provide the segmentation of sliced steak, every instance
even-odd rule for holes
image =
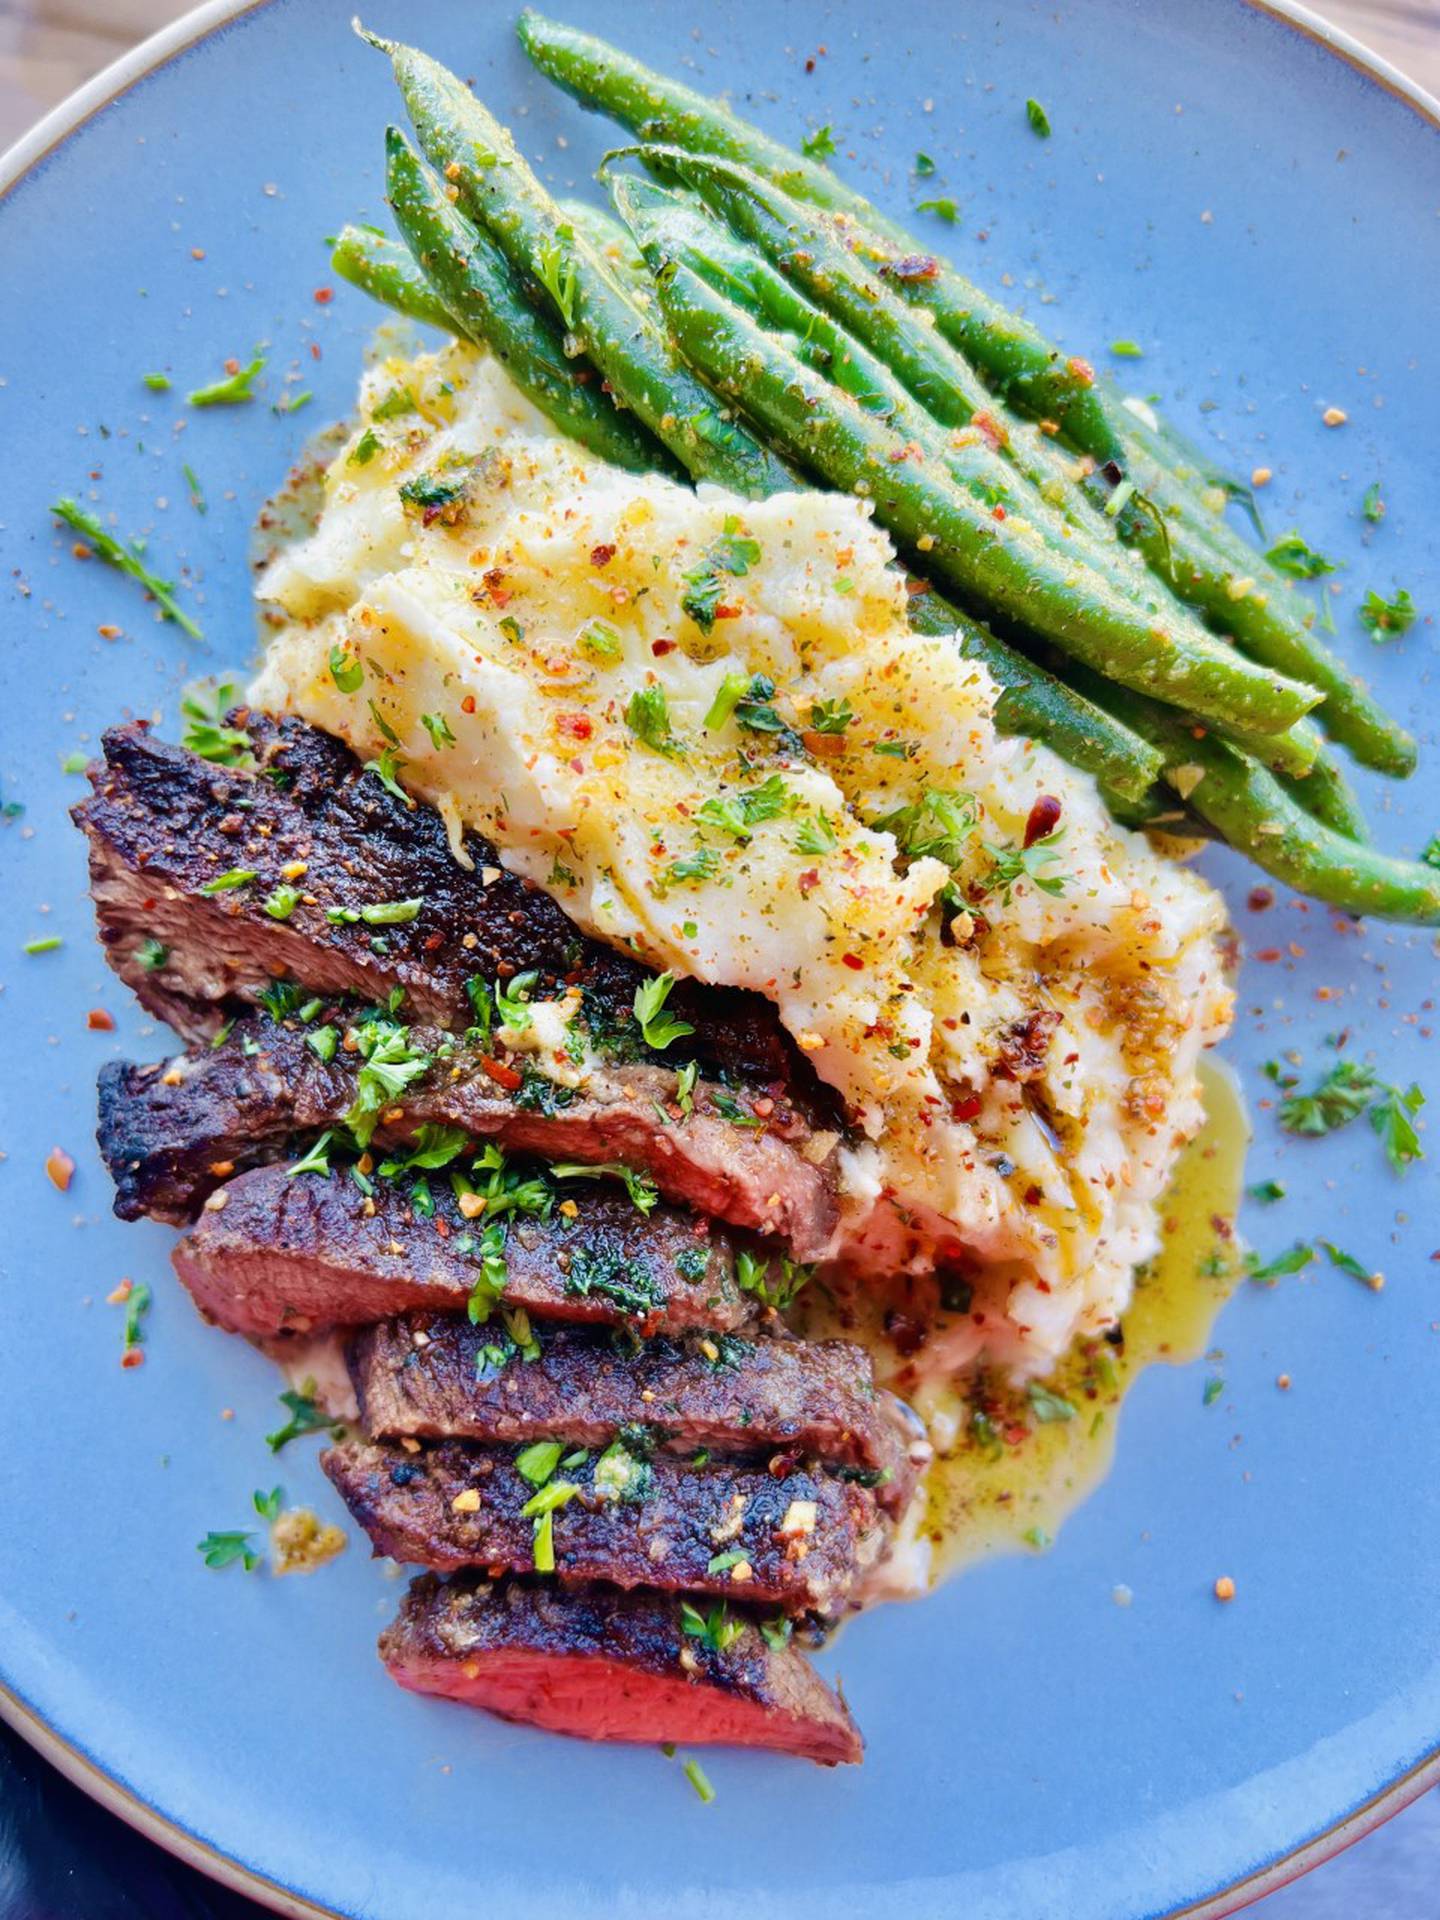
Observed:
[[[102,737],[104,759],[89,769],[95,792],[72,811],[90,841],[92,891],[109,962],[148,1007],[192,1040],[220,1027],[230,1001],[250,998],[272,978],[290,977],[315,993],[347,993],[376,1004],[403,986],[413,1018],[463,1028],[471,1017],[465,982],[538,970],[542,992],[564,983],[583,988],[590,1024],[635,1058],[645,1055],[632,1000],[651,970],[580,932],[548,895],[502,869],[495,848],[473,832],[463,836],[470,871],[454,858],[443,822],[432,807],[401,801],[338,740],[299,720],[242,714],[253,747],[254,768],[221,767],[153,736],[142,722],[111,730]],[[787,1100],[818,1100],[820,1085],[762,996],[678,981],[667,1004],[693,1025],[692,1056],[729,1082]],[[418,913],[403,924],[333,923],[326,914],[419,899]],[[299,898],[283,921],[266,913],[264,902],[280,884],[300,886]],[[232,872],[255,872],[254,882],[207,895],[202,888]]]
[[[697,1082],[688,1115],[677,1102],[675,1072],[639,1063],[600,1071],[578,1092],[522,1075],[441,1029],[413,1027],[409,1044],[432,1057],[432,1066],[386,1111],[377,1140],[403,1143],[427,1123],[458,1127],[477,1138],[495,1138],[509,1150],[589,1163],[620,1162],[646,1172],[667,1197],[733,1224],[780,1237],[802,1261],[821,1257],[831,1241],[837,1218],[833,1134],[813,1134],[796,1112],[778,1107],[759,1125],[737,1125],[725,1110],[732,1097],[713,1083]],[[116,1185],[115,1211],[124,1219],[148,1216],[183,1225],[229,1173],[285,1157],[300,1137],[342,1124],[356,1096],[362,1056],[339,1045],[328,1063],[313,1051],[300,1024],[256,1015],[238,1022],[221,1044],[147,1066],[109,1062],[100,1075],[99,1145]]]
[[[415,1186],[403,1178],[375,1181],[368,1197],[341,1171],[325,1177],[274,1166],[242,1173],[212,1195],[195,1228],[173,1250],[175,1269],[207,1318],[232,1331],[261,1336],[335,1325],[360,1325],[419,1308],[462,1312],[479,1275],[479,1220],[466,1219],[443,1173],[430,1177],[422,1191],[430,1210],[417,1212]],[[662,1206],[642,1215],[618,1184],[576,1183],[547,1218],[516,1216],[506,1219],[504,1303],[537,1317],[630,1326],[645,1334],[696,1327],[731,1329],[753,1317],[753,1300],[736,1286],[732,1246],[700,1216]]]
[[[490,1332],[451,1318],[421,1315],[365,1329],[350,1345],[350,1365],[366,1429],[374,1438],[464,1438],[505,1445],[554,1438],[589,1447],[604,1446],[623,1430],[643,1432],[654,1443],[685,1454],[707,1449],[730,1457],[809,1456],[855,1472],[876,1484],[887,1507],[903,1505],[914,1485],[910,1434],[893,1398],[876,1390],[870,1360],[864,1349],[843,1341],[806,1342],[781,1338],[742,1339],[730,1334],[649,1341],[629,1351],[613,1338],[583,1329],[556,1328],[540,1331],[538,1357],[495,1365],[487,1355]]]
[[[768,1748],[830,1764],[861,1759],[864,1745],[848,1710],[792,1643],[771,1645],[750,1618],[722,1651],[683,1628],[679,1602],[656,1594],[595,1587],[544,1586],[465,1575],[444,1583],[428,1574],[413,1582],[397,1619],[380,1637],[380,1653],[395,1680],[412,1691],[440,1695],[537,1727],[595,1740],[728,1744]]]
[[[546,1485],[577,1489],[551,1516],[555,1573],[564,1580],[605,1580],[617,1586],[706,1593],[796,1612],[835,1612],[883,1544],[885,1529],[872,1492],[823,1473],[769,1471],[718,1464],[699,1470],[661,1453],[651,1461],[615,1442],[607,1451],[557,1466]],[[535,1520],[523,1512],[537,1488],[518,1471],[512,1451],[442,1440],[410,1453],[399,1445],[355,1441],[327,1450],[321,1464],[380,1555],[443,1572],[478,1565],[493,1574],[530,1572],[535,1565]]]

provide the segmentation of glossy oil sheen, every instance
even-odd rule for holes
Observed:
[[[5,1682],[71,1742],[180,1826],[285,1886],[349,1915],[821,1915],[1138,1920],[1207,1896],[1327,1828],[1425,1756],[1440,1739],[1440,1409],[1434,1165],[1395,1180],[1363,1125],[1327,1141],[1284,1141],[1261,1102],[1258,1062],[1347,1027],[1386,1074],[1440,1087],[1431,1037],[1432,939],[1280,905],[1252,914],[1242,865],[1216,858],[1249,948],[1231,1046],[1256,1108],[1252,1179],[1278,1172],[1291,1198],[1244,1224],[1265,1252],[1321,1230],[1387,1273],[1379,1295],[1325,1269],[1232,1299],[1216,1328],[1225,1362],[1150,1369],[1128,1400],[1116,1467],[1046,1555],[989,1559],[921,1604],[856,1620],[831,1655],[870,1743],[865,1767],[831,1774],[747,1753],[705,1756],[718,1799],[706,1808],[658,1753],[581,1747],[399,1694],[370,1653],[399,1589],[354,1548],[305,1581],[204,1571],[193,1545],[207,1529],[244,1526],[256,1486],[338,1518],[307,1441],[271,1461],[276,1378],[262,1357],[202,1327],[166,1272],[167,1231],[116,1225],[91,1140],[94,1070],[108,1053],[162,1049],[97,954],[59,759],[124,712],[173,714],[183,677],[243,660],[252,645],[246,558],[249,517],[314,426],[347,408],[371,314],[346,289],[322,307],[326,232],[379,211],[382,126],[397,111],[383,63],[348,34],[350,0],[274,0],[178,58],[94,118],[0,204],[0,532],[4,545],[2,780],[34,834],[2,827],[0,1251],[7,1309],[0,1351],[0,1664]],[[1228,0],[974,6],[682,6],[577,0],[576,17],[668,64],[753,96],[753,115],[784,138],[832,121],[845,170],[898,212],[917,149],[938,162],[924,193],[958,198],[963,224],[934,232],[988,288],[1010,287],[1071,348],[1095,354],[1122,336],[1146,349],[1120,369],[1203,440],[1275,469],[1266,512],[1345,561],[1342,640],[1426,742],[1426,769],[1403,793],[1364,782],[1386,845],[1415,850],[1440,823],[1429,626],[1375,651],[1353,618],[1367,584],[1440,609],[1430,521],[1440,420],[1433,356],[1440,166],[1433,127],[1294,29]],[[529,73],[496,6],[376,0],[375,28],[407,32],[476,80],[558,185],[581,181],[612,135]],[[155,624],[129,584],[71,558],[46,503],[91,485],[162,570],[192,568],[206,647]],[[183,392],[262,340],[317,398],[293,419],[258,405],[192,416],[139,381],[164,366]],[[120,1311],[103,1298],[123,1274],[155,1283],[145,1366],[120,1370]],[[79,1162],[67,1196],[41,1170],[54,1143]],[[1390,516],[1371,533],[1357,506],[1379,477]],[[210,502],[203,520],[187,504],[180,461],[193,464]],[[1045,103],[1055,135],[1042,143],[1025,123],[1026,96]],[[27,960],[21,942],[54,929],[65,949]],[[93,1005],[117,1014],[116,1035],[85,1030]],[[1224,1371],[1224,1398],[1202,1407],[1209,1372]],[[1210,1597],[1221,1572],[1239,1588],[1228,1608]]]

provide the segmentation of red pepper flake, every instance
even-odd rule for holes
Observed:
[[[858,955],[847,952],[841,956],[843,964],[855,971],[864,971],[864,962]]]
[[[1275,896],[1272,890],[1264,886],[1252,888],[1247,897],[1247,906],[1253,912],[1260,912],[1268,910],[1274,904]]]
[[[96,1031],[113,1031],[115,1024],[113,1017],[102,1008],[95,1008],[88,1011],[86,1023],[89,1030]]]
[[[716,607],[714,616],[715,620],[742,618],[744,608],[737,606],[720,605]]]
[[[797,884],[802,896],[806,896],[818,886],[820,879],[819,869],[812,868],[804,871],[798,876]]]
[[[971,425],[978,430],[992,450],[998,451],[1004,448],[1008,441],[1008,435],[1005,429],[988,410],[980,409],[972,416]]]
[[[1062,802],[1057,796],[1042,793],[1035,801],[1027,818],[1022,844],[1026,850],[1054,830],[1062,814]]]
[[[461,699],[461,711],[467,714],[473,714],[476,710],[476,705],[475,696],[468,694]]]
[[[659,658],[663,657],[676,650],[677,644],[673,639],[661,638],[654,641],[651,648],[652,656]]]
[[[992,510],[992,518],[998,521],[1004,521],[1007,517],[1006,509],[1002,506],[997,505]]]
[[[954,1101],[951,1107],[951,1116],[954,1121],[964,1123],[974,1120],[980,1114],[983,1102],[979,1093],[972,1093]]]
[[[1072,356],[1066,363],[1069,371],[1080,383],[1086,386],[1093,385],[1095,376],[1093,366],[1084,359],[1078,356]]]
[[[559,732],[571,738],[584,741],[589,740],[593,734],[593,722],[588,715],[581,713],[563,713],[557,716],[556,725]]]
[[[327,305],[333,301],[334,295],[333,288],[326,286],[315,288],[313,297],[316,304],[321,305]]]
[[[521,1074],[503,1062],[490,1058],[482,1058],[480,1064],[483,1071],[492,1081],[503,1089],[510,1092],[518,1091],[524,1083]]]
[[[590,564],[598,569],[605,568],[614,557],[617,550],[615,544],[603,543],[595,546],[590,553]]]
[[[1282,960],[1282,949],[1272,947],[1259,950],[1255,953],[1255,958],[1259,963],[1272,964]]]
[[[763,1118],[768,1118],[772,1116],[775,1110],[775,1102],[772,1098],[765,1096],[752,1101],[752,1109],[755,1114]]]
[[[145,1356],[144,1348],[137,1346],[133,1346],[124,1351],[120,1357],[120,1366],[125,1369],[132,1369],[144,1364]]]
[[[69,1190],[75,1169],[75,1160],[57,1145],[47,1157],[44,1164],[46,1174],[56,1188],[63,1193]]]
[[[197,247],[193,247],[190,251],[192,259],[202,262],[205,258],[205,249]]]

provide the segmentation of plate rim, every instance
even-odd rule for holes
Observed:
[[[80,1745],[62,1736],[30,1702],[0,1681],[0,1720],[89,1797],[182,1862],[288,1920],[347,1920],[339,1911],[283,1886],[205,1840],[131,1791]],[[47,112],[0,155],[0,202],[95,116],[164,65],[245,16],[272,4],[272,0],[204,0],[118,57]],[[1440,1782],[1440,1732],[1432,1751],[1365,1801],[1274,1861],[1204,1898],[1172,1910],[1167,1920],[1224,1920],[1335,1857],[1391,1819]],[[1281,24],[1340,60],[1440,131],[1440,99],[1347,32],[1297,0],[1240,0],[1244,6]]]

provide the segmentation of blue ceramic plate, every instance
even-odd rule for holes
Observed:
[[[4,531],[3,800],[25,808],[0,829],[4,1330],[0,1345],[0,1661],[13,1715],[93,1786],[290,1912],[571,1914],[926,1915],[1127,1920],[1250,1895],[1300,1849],[1324,1852],[1421,1785],[1440,1737],[1440,1320],[1438,1156],[1396,1179],[1363,1123],[1327,1141],[1284,1141],[1263,1106],[1260,1062],[1292,1048],[1318,1068],[1324,1036],[1343,1026],[1386,1078],[1439,1087],[1431,937],[1345,923],[1287,900],[1252,914],[1245,868],[1216,859],[1249,951],[1230,1054],[1259,1105],[1252,1177],[1281,1176],[1290,1198],[1246,1223],[1266,1251],[1324,1232],[1388,1276],[1378,1294],[1326,1268],[1236,1297],[1216,1330],[1224,1361],[1146,1374],[1125,1410],[1118,1466],[1047,1555],[992,1560],[915,1607],[881,1609],[848,1626],[831,1655],[870,1742],[864,1768],[831,1773],[744,1753],[707,1759],[719,1798],[703,1807],[659,1754],[570,1744],[399,1693],[371,1652],[399,1589],[355,1550],[308,1582],[206,1572],[194,1544],[207,1529],[245,1525],[252,1487],[270,1484],[276,1377],[258,1354],[203,1327],[167,1271],[168,1232],[116,1223],[92,1138],[95,1070],[107,1056],[164,1048],[100,960],[62,762],[124,713],[174,715],[181,680],[251,656],[246,546],[251,515],[314,426],[346,410],[373,312],[345,288],[330,302],[323,235],[380,209],[381,127],[397,110],[385,66],[347,31],[352,0],[275,0],[199,16],[33,144],[0,203],[0,527]],[[1440,825],[1440,755],[1433,750],[1433,625],[1375,648],[1355,612],[1369,585],[1440,612],[1432,517],[1440,401],[1434,370],[1440,156],[1434,113],[1295,22],[1227,0],[910,6],[887,21],[872,6],[569,0],[580,22],[739,95],[782,138],[833,122],[845,171],[898,211],[918,148],[964,213],[951,239],[967,269],[1097,358],[1119,336],[1145,348],[1123,371],[1241,469],[1273,467],[1267,513],[1342,560],[1341,640],[1432,750],[1405,790],[1366,786],[1385,843],[1413,851]],[[471,77],[560,184],[584,181],[608,134],[531,74],[511,38],[511,6],[373,0],[376,28],[406,32]],[[46,510],[63,493],[91,496],[185,585],[208,639],[193,647],[100,564],[79,565]],[[273,386],[255,406],[193,414],[141,378],[164,368],[182,391],[267,342]],[[122,1372],[120,1311],[104,1299],[123,1275],[155,1284],[145,1366]],[[282,1458],[287,1493],[335,1510],[311,1450]],[[294,418],[271,409],[292,363],[315,399]],[[43,1170],[57,1144],[78,1162],[63,1196]],[[1023,111],[1032,94],[1048,108],[1054,137],[1038,140]],[[1377,527],[1359,509],[1375,479],[1389,505]],[[22,943],[54,931],[63,949],[25,958]],[[1217,1573],[1239,1583],[1228,1608],[1210,1598]],[[182,461],[197,475],[209,512],[191,506]],[[86,1029],[94,1006],[115,1014],[115,1033]]]

